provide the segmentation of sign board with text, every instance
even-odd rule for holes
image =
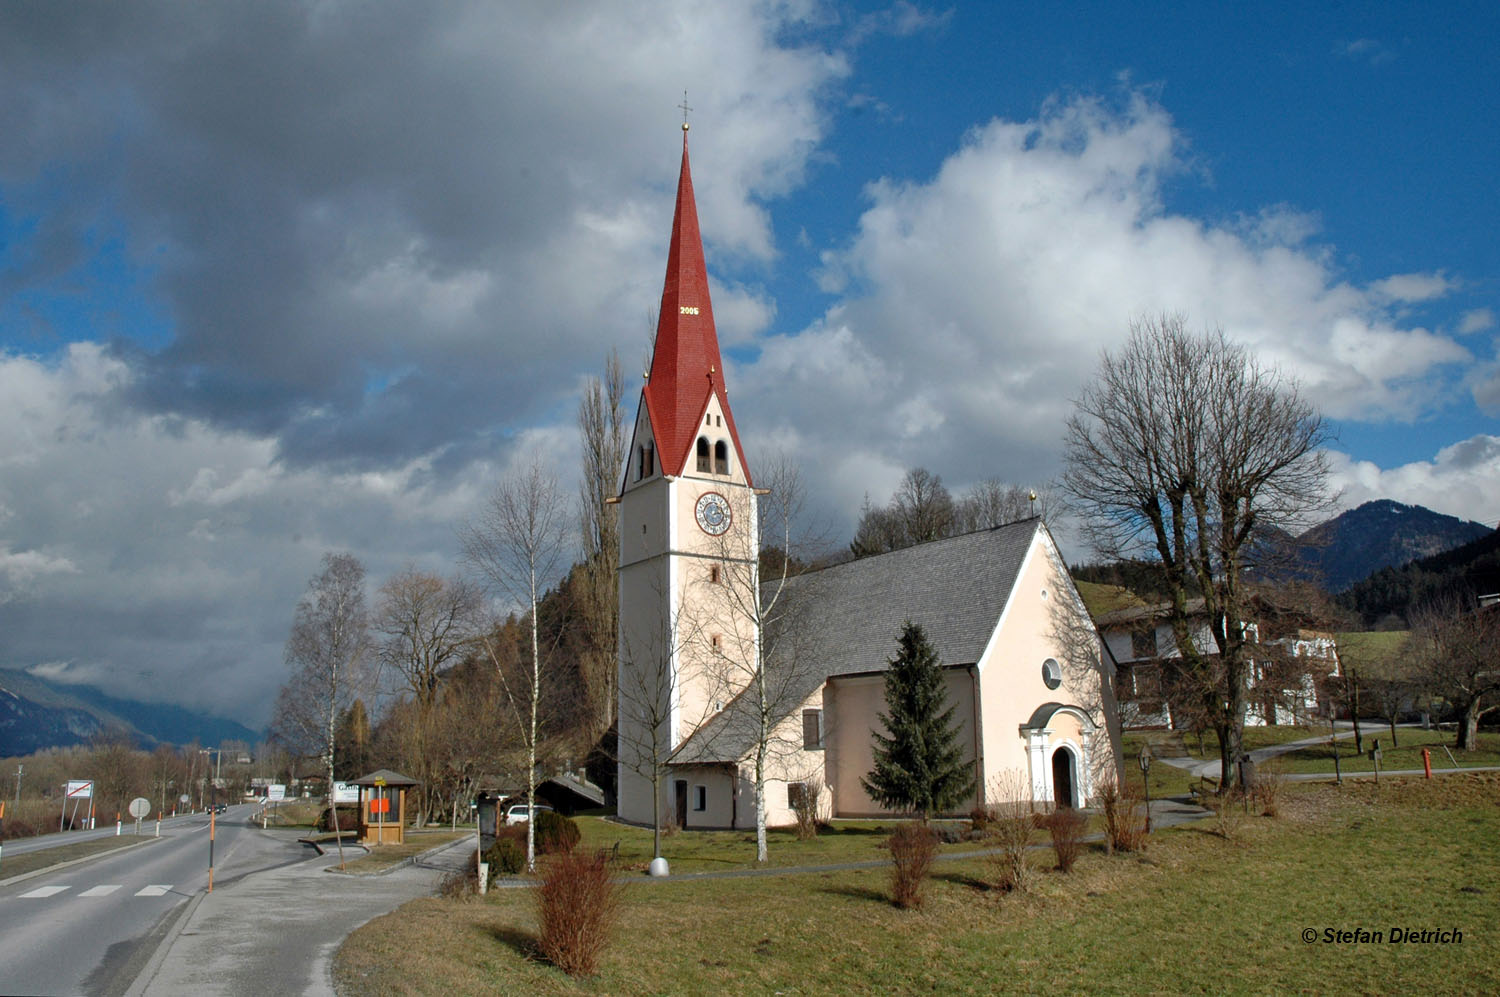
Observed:
[[[285,799],[286,791],[286,786],[283,784],[270,784],[267,788],[267,799],[270,801],[280,801]]]
[[[69,780],[67,784],[66,796],[70,799],[92,799],[93,782],[89,780]]]
[[[335,804],[348,803],[359,803],[359,787],[351,783],[335,782],[334,787],[334,800]]]

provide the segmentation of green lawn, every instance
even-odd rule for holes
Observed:
[[[369,854],[345,863],[344,872],[355,875],[368,875],[380,872],[428,850],[463,837],[474,838],[474,831],[462,829],[455,831],[442,827],[418,830],[407,828],[402,844],[387,844],[372,848]],[[332,846],[325,846],[325,852],[332,851]]]
[[[1426,730],[1398,727],[1397,748],[1392,748],[1390,727],[1362,725],[1363,742],[1367,753],[1356,755],[1353,738],[1340,738],[1337,749],[1340,757],[1340,770],[1344,773],[1374,771],[1374,764],[1367,754],[1376,738],[1380,741],[1382,751],[1381,770],[1422,769],[1421,747],[1429,748],[1433,768],[1452,768],[1453,764],[1442,747],[1447,746],[1460,767],[1500,765],[1500,733],[1480,733],[1478,749],[1466,752],[1452,751],[1453,731]],[[1276,762],[1285,773],[1334,773],[1333,747],[1325,742],[1277,757]]]
[[[769,829],[768,834],[768,865],[775,867],[853,862],[884,858],[883,843],[894,825],[892,821],[838,821],[821,831],[815,839],[800,842],[792,829]],[[674,874],[724,871],[756,867],[756,839],[754,831],[685,831],[663,837],[662,851]],[[575,817],[582,833],[582,847],[610,849],[618,842],[620,867],[628,871],[644,871],[653,856],[652,831],[599,817]],[[971,850],[980,846],[968,843],[943,847],[953,850]],[[951,826],[967,829],[967,822],[948,822]]]
[[[1040,872],[1032,894],[1008,895],[986,888],[991,871],[978,859],[938,863],[922,911],[901,911],[889,904],[885,870],[634,884],[628,887],[624,917],[596,978],[571,980],[536,955],[531,891],[509,889],[471,900],[421,899],[370,923],[351,936],[335,959],[335,977],[340,994],[686,994],[1091,993],[1486,992],[1500,992],[1500,864],[1492,860],[1500,839],[1500,774],[1383,783],[1299,785],[1286,791],[1279,818],[1246,817],[1230,841],[1203,823],[1157,834],[1145,856],[1089,850],[1068,876],[1050,869],[1050,850],[1032,853]],[[1450,944],[1329,944],[1324,931],[1379,931],[1388,940],[1391,927],[1459,930],[1463,940]]]

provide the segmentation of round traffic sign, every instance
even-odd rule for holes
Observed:
[[[147,798],[137,797],[130,802],[128,809],[131,816],[138,819],[143,819],[150,813],[150,802]]]
[[[182,804],[189,804],[191,801],[191,796],[187,794],[182,794],[179,798],[179,802]]]

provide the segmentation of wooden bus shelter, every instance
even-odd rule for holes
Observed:
[[[380,769],[353,782],[360,788],[360,819],[359,842],[366,845],[399,844],[404,842],[405,802],[407,791],[419,783],[415,780],[387,769]]]

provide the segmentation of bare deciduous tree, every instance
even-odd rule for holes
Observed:
[[[369,651],[363,564],[348,552],[324,555],[322,572],[309,583],[308,591],[299,602],[284,656],[293,673],[278,697],[275,726],[282,742],[293,750],[322,757],[327,780],[328,805],[335,829],[339,829],[334,792],[338,719],[357,695],[367,677],[365,668]],[[337,838],[341,868],[344,862],[341,833]]]
[[[589,380],[579,407],[578,419],[582,448],[580,511],[583,563],[578,605],[582,634],[580,670],[591,719],[590,742],[595,741],[612,723],[616,697],[614,683],[616,674],[619,552],[619,509],[607,501],[616,495],[628,445],[622,369],[617,352],[612,350],[606,361],[604,378]]]
[[[702,655],[726,697],[734,697],[724,712],[725,735],[737,742],[751,742],[754,774],[757,862],[768,861],[766,784],[769,763],[802,747],[800,736],[786,735],[783,722],[806,696],[805,672],[814,664],[798,648],[804,635],[797,622],[802,608],[814,597],[807,582],[792,590],[794,551],[805,550],[810,541],[800,531],[805,495],[798,468],[782,454],[764,463],[758,479],[766,486],[756,508],[734,509],[734,517],[757,516],[758,536],[732,529],[721,536],[712,556],[719,562],[719,582],[708,586],[704,621],[725,620],[727,633],[713,634],[714,627],[703,622],[694,631],[716,643]],[[786,551],[774,576],[762,576],[751,543]]]
[[[620,648],[619,720],[616,759],[628,770],[650,783],[652,802],[653,858],[662,856],[662,790],[673,750],[671,724],[673,710],[679,703],[679,688],[673,662],[686,649],[702,644],[701,619],[674,606],[663,628],[635,641],[627,639]],[[688,718],[688,726],[697,729],[709,718],[702,715]],[[669,597],[658,588],[657,599],[664,605]]]
[[[505,685],[506,694],[518,722],[527,753],[527,799],[534,804],[535,800],[539,716],[542,694],[542,650],[540,642],[539,604],[546,585],[556,577],[566,545],[565,508],[556,480],[545,468],[538,453],[522,469],[500,483],[477,519],[460,532],[466,561],[500,593],[524,610],[529,629],[529,676],[522,689],[513,689],[497,651],[488,638],[480,639]],[[535,868],[535,822],[527,820],[527,869]]]
[[[887,506],[872,508],[867,497],[850,549],[856,558],[883,553],[951,535],[955,521],[955,505],[951,495],[939,476],[920,466],[907,471]]]
[[[1474,750],[1477,746],[1478,724],[1484,716],[1500,707],[1500,605],[1476,609],[1457,600],[1425,607],[1413,612],[1413,636],[1416,653],[1429,675],[1435,693],[1447,701],[1460,716],[1455,747],[1461,750]]]
[[[1244,571],[1254,562],[1254,541],[1273,527],[1295,533],[1326,501],[1326,460],[1320,448],[1328,436],[1321,418],[1289,379],[1259,364],[1249,352],[1217,331],[1200,336],[1187,333],[1180,315],[1133,321],[1130,338],[1120,351],[1105,354],[1095,377],[1084,389],[1067,424],[1064,487],[1076,503],[1089,539],[1098,552],[1109,557],[1143,556],[1159,562],[1171,604],[1169,619],[1181,657],[1177,661],[1219,738],[1223,771],[1229,773],[1241,752],[1247,667]],[[1193,639],[1194,622],[1188,604],[1194,589],[1201,593],[1215,648],[1200,650]]]
[[[955,534],[991,528],[1039,515],[1046,519],[1052,503],[1048,490],[1005,483],[996,478],[987,478],[966,489],[955,504],[953,530]]]
[[[416,721],[404,731],[411,743],[408,753],[418,769],[412,773],[422,784],[419,820],[424,822],[437,804],[437,779],[431,764],[436,756],[436,713],[442,673],[459,662],[478,630],[483,595],[475,585],[461,578],[446,579],[409,566],[390,578],[381,588],[373,627],[381,636],[379,660],[412,696],[417,709]]]

